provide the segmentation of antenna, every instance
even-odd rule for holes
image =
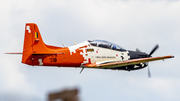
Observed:
[[[80,72],[81,75],[82,70],[83,72],[84,67],[83,67]]]
[[[62,43],[62,44],[64,47],[66,46]]]
[[[76,46],[78,44],[74,41],[73,41]]]

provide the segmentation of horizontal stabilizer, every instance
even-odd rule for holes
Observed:
[[[22,54],[22,52],[11,52],[9,53],[4,53],[7,54]]]
[[[39,53],[32,53],[32,55],[39,55],[52,54],[66,54],[64,53],[58,53],[46,52],[41,52]]]

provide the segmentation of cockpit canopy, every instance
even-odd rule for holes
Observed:
[[[127,51],[121,47],[120,46],[110,42],[102,40],[88,40],[88,41],[92,46],[103,47],[101,48],[106,48],[119,51]]]

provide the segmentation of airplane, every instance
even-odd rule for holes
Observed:
[[[55,46],[47,45],[44,43],[41,35],[37,25],[34,23],[26,23],[24,41],[23,52],[11,53],[5,53],[8,54],[22,54],[22,63],[33,66],[47,66],[68,67],[77,67],[82,68],[81,72],[80,73],[82,72],[84,68],[104,69],[119,70],[124,70],[129,71],[136,70],[144,68],[148,66],[148,62],[167,59],[172,58],[175,56],[169,55],[166,56],[152,57],[152,55],[157,49],[160,46],[156,45],[149,54],[142,52],[138,49],[135,50],[137,51],[127,50],[116,44],[103,40],[90,40],[77,44],[74,41],[75,45],[69,47],[65,47],[63,43],[63,47],[59,47]]]

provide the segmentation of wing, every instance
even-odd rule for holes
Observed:
[[[148,62],[154,61],[167,59],[170,58],[174,58],[174,56],[173,56],[169,55],[171,56],[167,56],[153,57],[145,58],[135,59],[119,62],[107,63],[95,64],[97,63],[89,64],[85,64],[84,66],[92,68],[94,67],[101,68],[109,68],[118,67],[132,65],[143,63]]]

